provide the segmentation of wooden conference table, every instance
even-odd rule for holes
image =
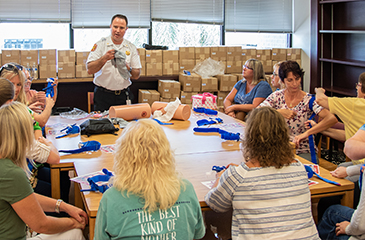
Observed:
[[[217,165],[222,166],[231,163],[235,163],[239,164],[243,159],[239,142],[221,140],[219,133],[194,133],[192,129],[196,126],[196,121],[200,119],[207,119],[206,115],[193,113],[188,121],[171,120],[175,125],[166,125],[162,126],[170,142],[172,148],[175,152],[176,163],[178,172],[192,183],[197,194],[198,199],[203,210],[209,209],[203,198],[210,189],[201,182],[212,181],[215,175],[209,174],[213,165]],[[98,152],[67,155],[61,156],[61,163],[57,165],[51,165],[51,171],[52,191],[53,197],[59,198],[60,194],[59,172],[74,169],[77,175],[80,176],[99,171],[105,168],[112,171],[113,165],[113,154],[105,152],[99,151]],[[342,204],[349,207],[353,206],[353,192],[354,184],[344,179],[336,179],[331,176],[328,170],[320,168],[321,176],[339,182],[342,186],[337,186],[322,181],[315,177],[311,179],[319,183],[311,186],[310,187],[312,202],[315,203],[321,198],[325,197],[342,195]],[[97,192],[80,192],[79,189],[88,189],[89,185],[79,184],[75,184],[75,205],[80,206],[84,205],[89,217],[89,237],[93,240],[95,222],[97,211],[102,194]],[[77,135],[73,135],[59,139],[53,138],[57,135],[50,135],[49,139],[53,142],[58,149],[75,149],[80,141],[98,140],[102,145],[113,145],[118,137],[111,134],[104,134],[102,135],[94,135],[89,137]],[[224,123],[222,129],[232,132],[244,133],[244,123],[236,119],[234,119],[220,112],[218,117],[222,118]],[[72,123],[82,123],[86,119],[77,121],[56,117],[51,117],[48,126],[48,132],[52,134],[57,133],[56,129],[61,129],[66,125]],[[299,157],[300,162],[309,164],[310,162]]]

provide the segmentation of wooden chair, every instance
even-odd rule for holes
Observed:
[[[88,113],[90,113],[92,111],[91,106],[92,105],[94,105],[94,92],[89,92],[87,93],[88,105]]]

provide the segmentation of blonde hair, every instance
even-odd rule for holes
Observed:
[[[252,59],[254,58],[247,60],[245,63],[245,65],[253,69],[253,77],[252,84],[257,84],[261,81],[266,81],[269,83],[268,79],[265,76],[265,74],[262,62],[256,59]]]
[[[115,176],[113,180],[113,186],[120,191],[126,190],[127,194],[132,193],[144,198],[144,209],[149,212],[153,212],[157,209],[167,209],[174,205],[180,195],[181,187],[184,186],[182,180],[179,178],[175,168],[175,159],[168,140],[161,126],[151,119],[142,119],[128,124],[117,141],[115,146],[116,150],[114,156],[114,168]]]
[[[21,85],[21,89],[17,98],[18,99],[13,99],[24,104],[27,104],[26,96],[24,88],[25,80],[25,75],[23,71],[17,68],[21,65],[19,65],[15,63],[8,63],[8,65],[12,65],[14,66],[13,70],[9,70],[5,68],[3,68],[0,78],[1,77],[8,79],[10,82],[11,80],[11,79],[18,75],[19,76],[19,80]],[[23,68],[22,65],[21,68]]]
[[[14,85],[8,80],[4,78],[0,77],[0,107],[8,101],[13,99],[14,97]]]
[[[245,130],[245,138],[242,144],[243,153],[246,160],[254,159],[258,161],[261,167],[275,166],[275,168],[280,168],[291,163],[293,161],[294,155],[289,141],[289,129],[283,116],[273,108],[269,107],[260,107],[252,110],[248,118]]]
[[[3,105],[0,109],[0,154],[1,158],[6,158],[12,160],[14,164],[20,167],[30,176],[30,171],[29,171],[26,159],[26,153],[30,151],[33,145],[34,141],[34,136],[31,116],[25,105],[19,102],[12,102],[12,103]]]

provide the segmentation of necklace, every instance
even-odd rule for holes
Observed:
[[[296,94],[290,102],[290,104],[288,100],[287,102],[288,99],[289,101],[288,92],[286,98],[285,96],[285,100],[287,104],[288,106],[289,104],[289,108],[292,108],[293,106],[293,101],[294,103],[297,98],[299,94],[300,95],[301,92],[300,91],[296,93]]]

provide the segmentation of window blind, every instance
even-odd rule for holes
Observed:
[[[4,0],[0,0],[0,21],[3,22],[70,22],[71,15],[70,12],[70,0],[46,0],[48,1],[40,0],[20,0],[14,1]]]
[[[152,0],[151,7],[151,13],[153,21],[165,21],[193,23],[208,23],[223,24],[223,0],[187,0],[183,1],[179,0]]]
[[[128,27],[141,28],[150,28],[150,0],[135,0],[131,1],[111,0],[106,0],[102,1],[98,0],[72,0],[72,27],[77,28],[98,28],[109,27],[111,19],[115,14],[121,14],[125,15],[128,19]]]
[[[253,32],[269,32],[292,33],[292,0],[226,0],[225,13],[225,27],[226,31]]]

